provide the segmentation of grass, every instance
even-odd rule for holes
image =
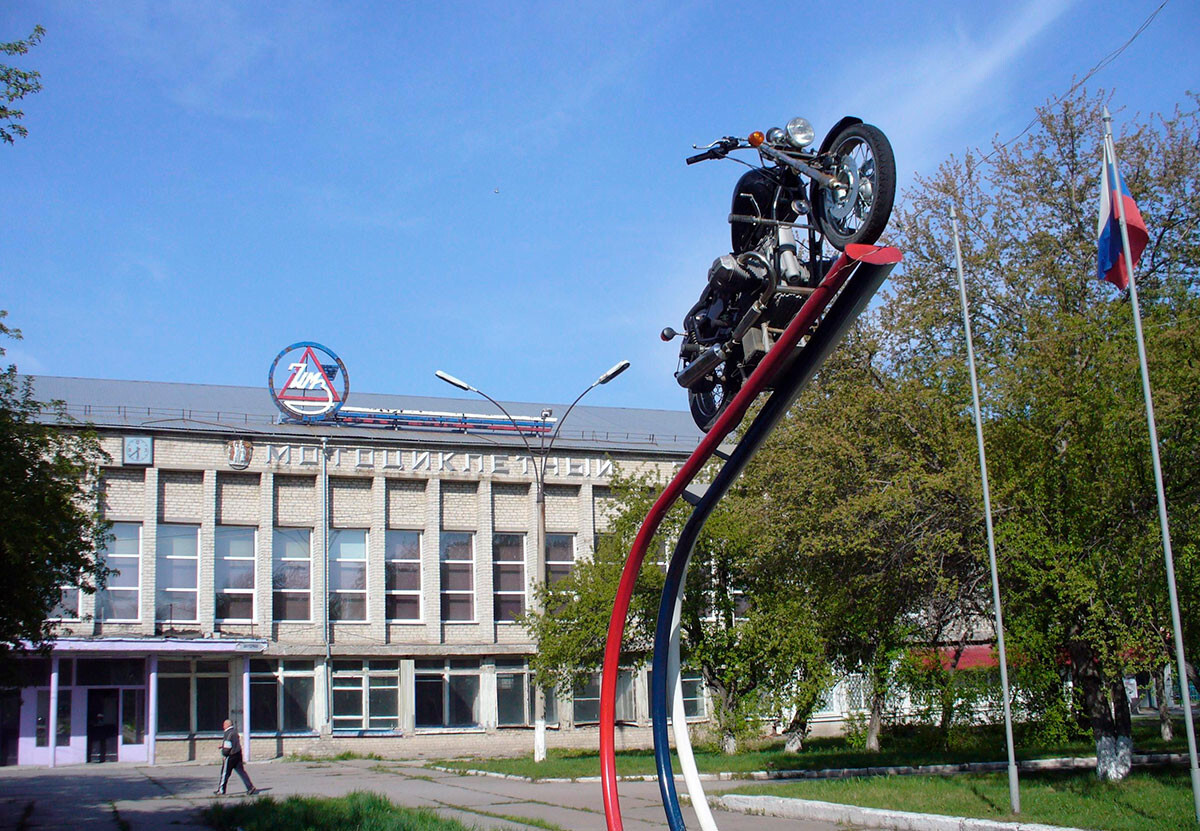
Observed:
[[[219,831],[334,831],[353,829],[360,831],[471,831],[467,827],[456,821],[442,818],[429,809],[400,808],[381,795],[364,792],[355,792],[343,797],[329,798],[293,796],[281,801],[268,797],[232,805],[217,804],[204,810],[203,818],[210,827]]]
[[[291,754],[284,757],[282,761],[291,762],[323,762],[356,760],[385,761],[385,757],[372,753],[360,753],[352,751],[345,751],[335,755]]]
[[[943,777],[873,777],[826,780],[809,780],[740,786],[727,792],[820,800],[865,807],[1000,820],[1031,822],[1115,831],[1161,831],[1165,829],[1195,828],[1189,772],[1185,771],[1137,771],[1120,783],[1101,783],[1091,771],[1022,773],[1020,783],[1021,815],[1011,815],[1006,774],[968,774]]]
[[[956,745],[949,749],[938,747],[937,735],[931,728],[911,727],[894,728],[884,734],[882,752],[872,753],[851,746],[844,737],[811,739],[800,753],[786,753],[778,742],[734,755],[726,755],[711,747],[697,746],[695,755],[698,770],[708,773],[728,772],[739,773],[766,770],[811,770],[899,765],[923,765],[1006,760],[1003,726],[994,725],[956,732]],[[546,762],[535,763],[530,756],[503,758],[469,758],[429,763],[441,767],[459,770],[484,770],[539,779],[554,778],[572,779],[599,776],[599,758],[594,750],[550,750]],[[1168,744],[1160,739],[1156,722],[1139,721],[1134,724],[1135,753],[1152,753],[1186,750],[1181,721],[1175,733],[1178,739]],[[1052,746],[1023,746],[1018,736],[1016,755],[1020,759],[1094,755],[1094,743],[1088,738]],[[656,772],[653,751],[634,750],[617,753],[618,775],[648,775]],[[679,770],[677,758],[672,754],[674,769]]]

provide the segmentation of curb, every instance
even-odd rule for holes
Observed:
[[[875,776],[918,775],[952,775],[962,773],[998,772],[1007,770],[1007,762],[972,762],[915,766],[882,766],[859,768],[834,768],[815,770],[786,770],[704,773],[699,775],[700,781],[714,781],[810,779],[830,779]],[[594,783],[602,781],[600,776],[540,778],[475,769],[460,769],[427,764],[430,769],[450,774],[479,776],[531,783]],[[1022,771],[1064,770],[1093,768],[1097,761],[1095,756],[1083,757],[1062,757],[1020,761],[1016,766]],[[1132,766],[1159,766],[1189,763],[1188,755],[1181,753],[1162,753],[1158,754],[1136,754],[1132,756]],[[650,782],[659,779],[656,774],[617,776],[618,782]],[[1036,827],[1030,824],[1002,824],[1005,829]],[[682,776],[677,774],[675,778],[682,781]]]
[[[748,814],[823,821],[846,824],[860,827],[894,829],[898,831],[1083,831],[1079,829],[1037,823],[1009,822],[868,808],[817,801],[766,796],[730,795],[710,798],[710,803],[725,810]]]

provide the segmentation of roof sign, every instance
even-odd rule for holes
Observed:
[[[269,389],[273,400],[285,416],[308,423],[320,421],[333,416],[344,405],[349,393],[348,373],[342,360],[328,348],[314,342],[298,342],[287,347],[278,354],[271,365],[268,377]]]

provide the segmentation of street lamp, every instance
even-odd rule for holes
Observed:
[[[521,427],[503,405],[481,390],[441,370],[435,372],[436,377],[457,388],[480,395],[499,409],[509,420],[522,440],[533,463],[536,486],[536,503],[538,507],[538,520],[535,565],[535,579],[541,581],[544,577],[546,558],[546,531],[545,476],[547,459],[567,417],[573,409],[586,394],[599,385],[607,384],[630,367],[629,360],[622,360],[606,371],[576,397],[557,424],[547,444],[544,428],[539,434],[539,445],[536,452],[526,437]],[[541,686],[536,685],[534,698],[535,726],[534,758],[537,763],[546,759],[545,718],[545,696]],[[551,409],[545,407],[541,412],[542,426],[553,413]],[[536,595],[531,605],[537,607]]]

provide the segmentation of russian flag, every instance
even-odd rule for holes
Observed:
[[[1132,264],[1136,266],[1148,241],[1148,234],[1139,210],[1117,169],[1116,162],[1108,141],[1104,141],[1098,225],[1097,229],[1098,245],[1097,279],[1107,280],[1123,290],[1128,289],[1129,279],[1123,254],[1118,208],[1116,200],[1118,193],[1123,203]]]

